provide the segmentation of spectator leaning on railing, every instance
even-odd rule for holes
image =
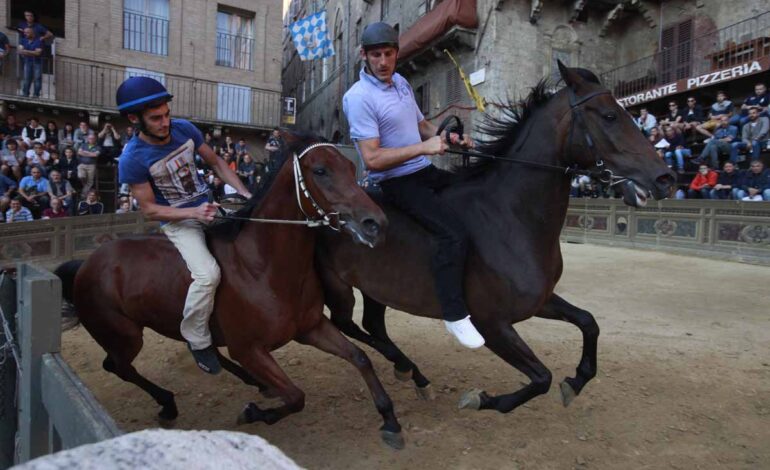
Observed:
[[[741,172],[737,171],[734,163],[728,161],[724,163],[723,170],[718,176],[717,183],[710,192],[710,199],[737,199],[736,194],[740,187],[741,179],[743,176]]]
[[[731,148],[730,159],[733,163],[738,161],[738,155],[739,151],[746,150],[753,160],[759,159],[761,151],[766,146],[770,132],[770,118],[760,115],[761,110],[757,105],[749,109],[749,121],[743,125],[741,140],[737,141],[731,143]]]
[[[24,29],[24,36],[21,40],[17,49],[22,61],[23,70],[22,83],[22,92],[23,96],[29,97],[31,84],[34,82],[34,98],[40,98],[42,87],[42,61],[43,43],[41,39],[37,37],[33,28],[28,27]]]
[[[740,188],[736,193],[736,198],[746,201],[770,201],[770,170],[766,170],[761,160],[756,160],[751,162],[749,171],[744,172]]]

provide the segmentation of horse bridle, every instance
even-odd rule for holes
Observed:
[[[339,213],[333,212],[326,212],[315,200],[309,190],[305,182],[305,178],[302,172],[300,164],[301,159],[314,149],[322,147],[332,147],[336,149],[336,145],[329,143],[316,143],[305,148],[300,154],[294,153],[292,163],[296,197],[299,209],[305,217],[305,220],[295,220],[273,219],[240,217],[227,215],[221,216],[215,216],[215,218],[222,219],[237,220],[261,223],[297,225],[301,225],[312,228],[317,227],[328,227],[335,231],[340,231],[345,222],[339,218]],[[306,198],[320,219],[312,218],[308,215],[303,206],[302,195]]]
[[[590,100],[598,96],[612,94],[607,90],[597,91],[582,97],[578,98],[572,89],[568,88],[570,109],[572,116],[566,149],[571,146],[573,138],[574,128],[578,125],[583,128],[584,139],[594,161],[595,169],[584,170],[572,167],[553,165],[505,157],[469,150],[445,150],[446,153],[503,161],[543,169],[557,171],[569,176],[588,176],[601,182],[613,186],[627,180],[628,178],[614,175],[613,171],[605,167],[603,159],[599,156],[584,120],[584,116],[580,107]],[[462,122],[457,115],[449,115],[438,127],[437,136],[447,129],[446,138],[448,144],[452,145],[450,138],[450,131],[463,135],[464,129]],[[519,150],[528,136],[528,131],[518,146]],[[457,124],[452,127],[448,127],[452,120]]]

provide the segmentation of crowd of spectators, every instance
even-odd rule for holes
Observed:
[[[668,112],[658,119],[645,108],[640,109],[640,114],[634,121],[653,146],[661,159],[684,178],[689,170],[697,169],[697,173],[687,185],[676,191],[675,198],[736,199],[750,201],[770,201],[770,169],[766,169],[760,159],[763,151],[770,151],[770,95],[765,84],[759,83],[754,86],[754,93],[746,98],[740,106],[733,103],[724,91],[717,91],[715,102],[706,109],[698,103],[694,96],[688,96],[684,107],[674,100],[668,102]],[[585,197],[615,197],[611,189],[595,183],[586,178],[577,178],[573,183],[572,196]],[[741,170],[737,167],[748,160],[749,166],[748,170]]]

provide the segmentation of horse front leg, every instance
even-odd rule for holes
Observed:
[[[531,380],[530,384],[513,393],[496,396],[489,396],[486,392],[476,389],[466,392],[460,400],[458,407],[462,409],[489,409],[496,410],[502,413],[507,413],[537,396],[545,393],[549,390],[552,379],[552,374],[535,355],[510,324],[499,324],[485,325],[474,322],[486,341],[485,346],[505,361],[527,376]]]
[[[597,372],[597,357],[598,337],[600,332],[599,327],[591,313],[574,306],[555,294],[553,294],[540,312],[535,315],[538,317],[569,322],[579,328],[583,336],[583,347],[582,356],[576,371],[576,377],[568,377],[560,384],[563,406],[568,406],[576,396],[580,394],[587,382],[594,378]]]
[[[395,415],[393,403],[375,373],[370,360],[364,352],[344,337],[340,331],[323,315],[317,325],[313,329],[295,338],[301,343],[313,346],[321,350],[344,359],[356,367],[363,378],[374,400],[375,405],[383,420],[383,424],[380,429],[383,441],[388,445],[396,449],[402,449],[405,445],[401,431],[401,427]]]

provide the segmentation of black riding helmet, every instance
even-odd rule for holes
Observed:
[[[392,26],[384,22],[377,22],[368,25],[364,30],[361,40],[361,47],[365,50],[375,47],[388,46],[399,48],[398,33]]]

